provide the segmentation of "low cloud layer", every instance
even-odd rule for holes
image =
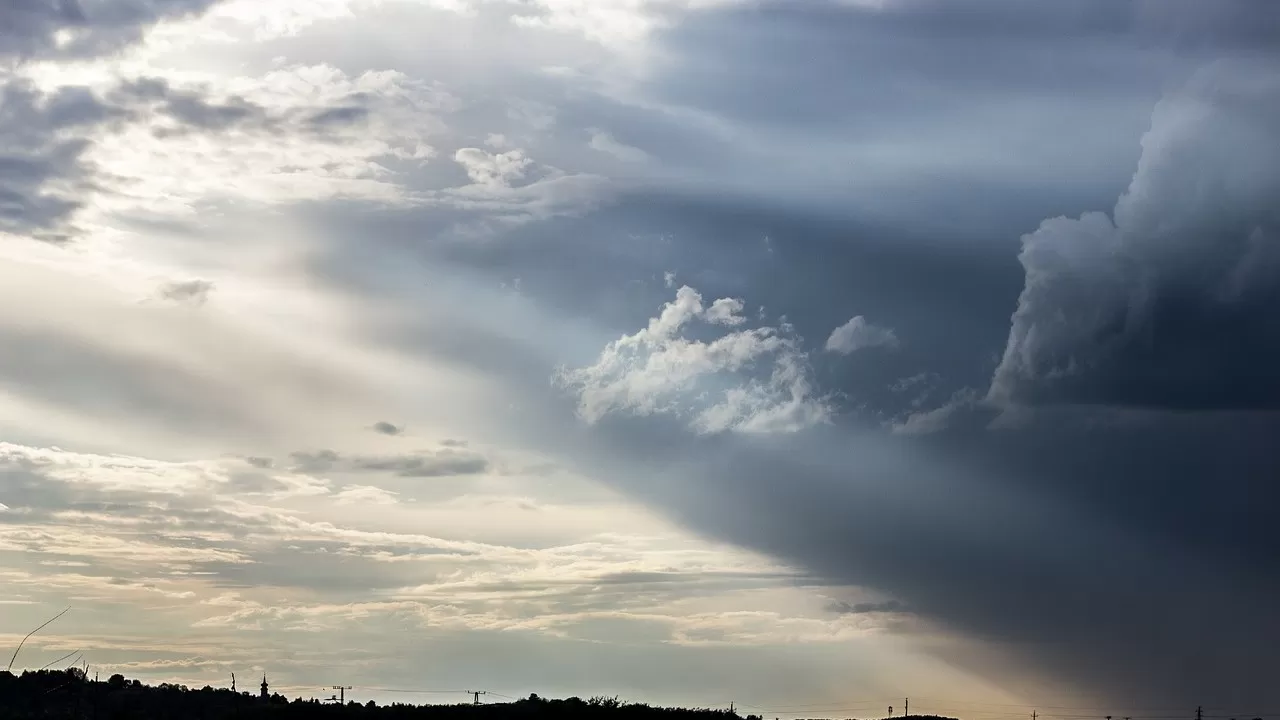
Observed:
[[[346,456],[332,450],[301,451],[291,454],[295,470],[306,473],[324,473],[332,471],[359,472],[387,472],[403,477],[437,477],[483,473],[490,468],[490,460],[474,452],[449,448],[437,450],[398,455],[360,456]]]

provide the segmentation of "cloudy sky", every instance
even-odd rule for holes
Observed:
[[[738,707],[776,717],[882,715],[889,705],[987,720],[1052,717],[1229,718],[1280,714],[1280,542],[1274,528],[1280,449],[1280,2],[1248,0],[2,0],[0,33],[0,646],[8,647],[65,605],[74,610],[27,643],[15,666],[34,669],[74,651],[102,674],[248,688],[263,671],[291,697],[351,684],[355,699],[461,701],[472,688],[502,697],[610,694],[653,703]]]

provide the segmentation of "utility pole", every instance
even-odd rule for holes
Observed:
[[[474,696],[474,702],[473,704],[477,705],[481,704],[479,695],[487,694],[487,691],[466,691]]]
[[[1196,712],[1196,720],[1203,720],[1202,715],[1202,707],[1198,706]]]
[[[345,689],[352,689],[352,686],[331,686],[331,689],[339,690],[339,703],[345,706]]]

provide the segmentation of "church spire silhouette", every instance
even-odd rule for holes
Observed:
[[[263,680],[261,686],[261,690],[260,697],[264,700],[269,698],[269,692],[267,678],[264,672]]]

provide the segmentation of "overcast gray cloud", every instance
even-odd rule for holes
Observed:
[[[203,12],[219,0],[91,0],[87,3],[80,0],[12,0],[0,8],[0,55],[21,60],[51,56],[60,57],[79,57],[106,54],[138,41],[149,27],[160,20],[190,16]]]
[[[90,173],[81,160],[90,140],[82,135],[119,112],[106,105],[86,88],[63,88],[52,94],[45,94],[23,80],[10,80],[0,86],[0,162],[5,170],[0,181],[0,231],[22,234],[34,233],[51,240],[66,239],[60,229],[69,216],[83,203],[82,197],[92,186]]]

